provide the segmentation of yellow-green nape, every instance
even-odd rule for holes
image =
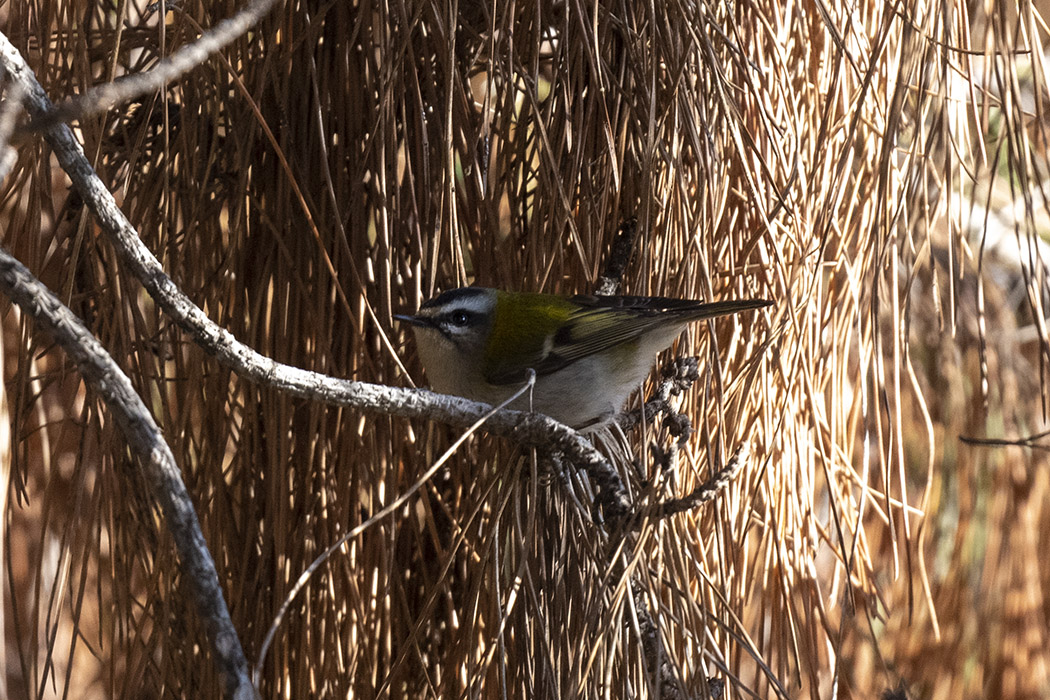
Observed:
[[[566,323],[577,307],[562,297],[536,293],[497,291],[492,327],[485,350],[485,362],[482,371],[487,377],[504,377],[522,372],[541,361],[550,350],[553,335]]]

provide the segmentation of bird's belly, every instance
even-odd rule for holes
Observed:
[[[508,406],[513,409],[543,413],[571,427],[581,428],[599,421],[603,422],[620,411],[631,393],[638,389],[649,373],[656,354],[671,344],[678,331],[669,328],[666,333],[652,335],[644,340],[624,343],[616,348],[582,358],[559,370],[538,378],[530,396],[527,392]],[[501,385],[489,384],[482,378],[478,367],[465,363],[450,365],[427,361],[428,346],[422,345],[419,350],[428,371],[431,386],[435,391],[460,395],[470,399],[496,405],[507,399],[521,388],[521,384]]]
[[[649,362],[642,364],[628,360],[627,364],[613,356],[596,355],[579,360],[567,367],[537,379],[531,395],[527,393],[508,406],[517,410],[532,410],[549,416],[571,427],[583,427],[609,418],[620,411],[631,393],[641,385],[649,371]],[[495,402],[504,400],[515,392],[518,387],[502,387],[491,387],[500,391]]]

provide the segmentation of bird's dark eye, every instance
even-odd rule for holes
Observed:
[[[450,320],[453,325],[461,327],[468,325],[470,318],[469,314],[466,312],[461,310],[459,311],[455,311],[450,314]]]

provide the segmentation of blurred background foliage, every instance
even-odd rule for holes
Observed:
[[[578,482],[493,439],[473,438],[403,511],[372,526],[336,554],[299,596],[262,665],[263,697],[658,697],[657,682],[640,649],[631,579],[655,613],[670,669],[688,696],[701,698],[716,677],[729,697],[1050,698],[1050,559],[1040,549],[1050,538],[1045,442],[1021,446],[966,444],[958,436],[1015,440],[1046,431],[1047,327],[1047,3],[842,2],[493,3],[288,0],[246,36],[155,97],[75,122],[88,157],[172,278],[218,323],[269,357],[337,376],[406,386],[424,379],[392,316],[449,287],[470,284],[567,293],[592,291],[619,223],[637,216],[639,239],[623,285],[628,293],[710,298],[767,297],[775,308],[693,329],[674,352],[703,358],[702,378],[680,404],[698,429],[671,471],[656,468],[647,450],[656,430],[631,435],[637,460],[623,474],[640,499],[682,495],[717,471],[742,442],[754,458],[712,506],[644,525],[635,537],[609,541],[593,523]],[[1,240],[92,327],[155,412],[195,498],[247,655],[254,663],[277,608],[313,557],[412,485],[456,435],[454,429],[325,407],[244,382],[206,356],[158,310],[121,265],[39,137],[20,143],[16,168],[0,186]],[[216,697],[219,688],[179,579],[170,541],[119,434],[63,354],[4,302],[0,478],[4,697]],[[125,1],[9,0],[0,4],[0,24],[54,99],[150,66],[238,9],[238,2],[185,0],[162,16]]]

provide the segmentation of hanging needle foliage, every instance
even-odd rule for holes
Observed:
[[[463,428],[335,406],[250,380],[203,348],[136,278],[59,166],[36,121],[10,137],[15,159],[0,186],[0,243],[70,307],[122,368],[160,428],[193,499],[237,631],[263,698],[615,698],[1044,697],[1050,682],[1050,526],[1046,380],[1049,373],[1047,4],[786,3],[328,2],[287,1],[159,90],[94,108],[69,102],[64,113],[105,187],[175,285],[217,325],[266,358],[330,376],[396,386],[426,385],[410,339],[392,319],[440,291],[467,284],[569,294],[595,291],[622,223],[636,218],[632,249],[619,279],[622,293],[705,299],[771,298],[770,309],[696,326],[657,365],[696,355],[699,370],[658,417],[595,442],[615,463],[635,516],[627,527],[595,508],[595,483],[574,465],[480,430],[448,452]],[[19,308],[3,302],[0,413],[0,624],[4,648],[0,697],[217,697],[222,688],[170,534],[114,418],[53,339]],[[184,1],[150,13],[130,3],[7,2],[2,31],[55,102],[124,76],[146,73],[248,3]],[[666,506],[709,486],[713,499]]]

